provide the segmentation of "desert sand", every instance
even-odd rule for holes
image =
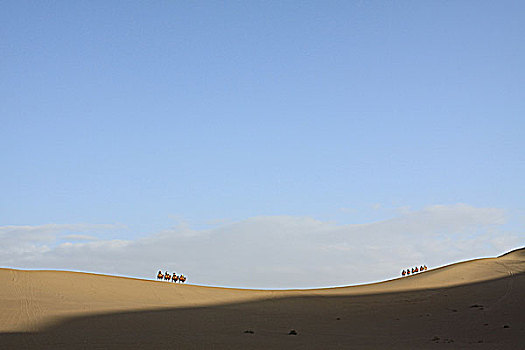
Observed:
[[[167,348],[196,349],[454,349],[525,349],[525,249],[519,249],[499,257],[473,260],[455,264],[410,276],[379,283],[349,287],[303,290],[249,290],[205,287],[93,274],[57,271],[25,271],[0,268],[0,349],[163,349]]]

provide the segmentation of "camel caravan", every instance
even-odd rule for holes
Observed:
[[[408,276],[408,275],[426,271],[428,269],[426,265],[423,265],[418,268],[417,266],[411,269],[409,268],[405,270],[402,271],[402,276]]]
[[[175,272],[171,275],[167,272],[167,271],[163,274],[161,270],[159,270],[157,275],[157,279],[160,280],[170,281],[175,283],[177,282],[181,283],[185,283],[187,279],[187,277],[182,274],[179,276],[177,276]]]

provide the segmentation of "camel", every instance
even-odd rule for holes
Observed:
[[[175,272],[171,275],[166,271],[164,275],[160,269],[157,275],[157,279],[160,280],[173,281],[171,282],[177,283],[175,282],[185,283],[187,279],[188,278],[183,275],[177,276]]]

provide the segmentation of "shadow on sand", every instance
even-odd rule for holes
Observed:
[[[232,304],[104,314],[68,318],[35,333],[0,333],[0,349],[160,349],[171,348],[194,349],[306,349],[419,348],[457,348],[516,349],[521,347],[525,338],[525,304],[523,299],[525,273],[505,278],[448,288],[370,295],[287,297]]]

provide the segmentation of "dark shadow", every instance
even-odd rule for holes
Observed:
[[[0,349],[250,349],[364,349],[418,349],[437,348],[516,349],[521,347],[525,338],[525,304],[524,300],[525,273],[504,278],[454,287],[373,295],[289,297],[220,305],[105,314],[68,318],[37,333],[0,333]]]

